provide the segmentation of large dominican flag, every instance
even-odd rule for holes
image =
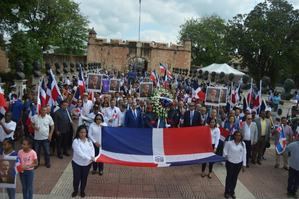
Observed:
[[[99,156],[95,158],[97,162],[100,162],[130,166],[151,167],[163,167],[185,165],[195,164],[209,162],[215,162],[224,161],[223,157],[215,155],[213,152],[211,140],[211,135],[209,127],[198,127],[176,128],[155,129],[143,128],[145,129],[137,128],[124,128],[102,127],[102,147]]]

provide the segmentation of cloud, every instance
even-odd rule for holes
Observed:
[[[141,31],[141,40],[168,42],[177,42],[178,34],[180,29],[180,25],[184,23],[187,19],[201,17],[215,14],[227,20],[240,13],[247,13],[254,8],[255,5],[264,0],[185,0],[142,0]],[[90,27],[94,27],[99,37],[112,38],[116,38],[126,40],[138,40],[138,34],[139,0],[74,0],[80,4],[80,8],[83,15],[87,16],[90,22]],[[289,2],[293,4],[295,8],[299,8],[299,4],[298,0],[290,0]]]

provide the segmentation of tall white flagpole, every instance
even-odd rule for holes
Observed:
[[[141,21],[141,0],[139,0],[139,23],[138,36],[138,41],[140,41],[140,35]]]

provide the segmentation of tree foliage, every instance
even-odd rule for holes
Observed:
[[[0,3],[0,36],[7,35],[11,38],[8,50],[10,59],[10,63],[14,63],[19,57],[15,56],[21,56],[22,59],[29,60],[35,56],[40,57],[41,52],[54,48],[56,52],[66,54],[73,54],[77,55],[82,54],[85,52],[87,41],[87,26],[88,22],[86,18],[80,14],[79,5],[71,0],[2,0]],[[26,55],[30,55],[30,53],[25,53],[24,48],[30,52],[38,52],[38,54],[27,57],[23,57]],[[26,42],[21,45],[24,40]]]
[[[208,17],[187,20],[181,27],[180,33],[180,42],[186,39],[190,39],[192,42],[192,65],[198,65],[196,66],[202,65],[206,66],[206,65],[214,63],[223,63],[228,61],[229,59],[228,53],[224,39],[226,27],[224,20],[217,16],[212,16]]]
[[[298,77],[298,69],[296,72],[296,65],[298,68],[299,60],[295,57],[298,57],[299,43],[299,12],[293,8],[291,4],[284,0],[267,0],[262,3],[257,4],[253,10],[247,15],[238,15],[228,22],[228,34],[226,35],[226,39],[231,48],[231,52],[237,52],[237,54],[242,56],[244,64],[249,68],[250,75],[257,81],[264,76],[269,76],[271,80],[272,85],[280,78],[283,71],[287,74],[290,74],[294,78]]]
[[[38,43],[35,39],[28,36],[27,33],[21,31],[14,34],[11,39],[11,42],[8,47],[9,49],[9,59],[11,63],[12,66],[15,66],[16,61],[20,60],[23,61],[24,67],[24,73],[29,76],[32,72],[33,67],[33,63],[35,60],[39,60],[39,62],[42,58],[42,53],[39,47]]]

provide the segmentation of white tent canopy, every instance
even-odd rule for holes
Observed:
[[[196,70],[199,70],[197,71],[202,70],[204,72],[208,71],[210,73],[214,72],[218,73],[218,74],[222,72],[227,75],[231,73],[237,76],[242,76],[246,74],[237,70],[225,63],[223,64],[218,64],[214,63],[210,65]]]

